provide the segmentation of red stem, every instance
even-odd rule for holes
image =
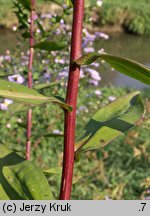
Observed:
[[[29,56],[28,73],[28,87],[31,88],[32,88],[32,71],[33,59],[34,51],[33,47],[34,43],[34,24],[35,8],[35,0],[30,0],[31,5],[30,20],[30,35],[29,44],[30,42]],[[30,160],[30,155],[31,139],[30,141],[31,136],[32,120],[32,110],[30,110],[32,109],[28,110],[27,117],[27,133],[26,150],[26,159],[29,160]]]
[[[64,148],[63,161],[62,182],[61,180],[60,199],[62,200],[69,200],[71,195],[72,181],[73,176],[74,160],[74,153],[75,137],[76,115],[76,109],[78,90],[79,79],[80,71],[80,67],[72,64],[72,61],[76,59],[81,56],[82,38],[82,28],[84,12],[84,0],[75,0],[74,7],[73,21],[72,30],[72,35],[71,48],[70,61],[69,76],[68,81],[67,92],[66,103],[72,106],[74,111],[70,112],[65,112],[64,136]]]

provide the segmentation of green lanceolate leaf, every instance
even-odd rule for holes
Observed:
[[[75,60],[74,62],[79,65],[88,65],[92,63],[99,58],[103,59],[104,60],[108,63],[115,69],[120,72],[135,79],[140,81],[146,84],[150,85],[150,68],[146,67],[146,66],[131,60],[129,60],[129,59],[103,53],[90,53]]]
[[[30,10],[31,10],[31,5],[30,0],[16,0],[23,5],[25,9]]]
[[[41,94],[34,90],[29,88],[22,85],[11,82],[6,81],[4,80],[0,80],[0,96],[3,97],[9,98],[15,100],[20,103],[25,104],[26,106],[30,105],[31,106],[35,106],[40,105],[51,102],[54,103],[58,104],[60,107],[66,110],[70,111],[72,110],[71,107],[66,104],[62,101],[55,97],[47,97]]]
[[[44,83],[36,84],[34,87],[34,89],[39,90],[47,88],[53,86],[58,85],[61,83],[59,82],[52,82],[50,83]]]
[[[63,7],[64,0],[46,0],[44,1],[49,1],[54,3],[60,6],[61,7]]]
[[[90,120],[83,131],[80,137],[77,141],[76,148],[76,155],[81,152],[83,152],[89,150],[98,149],[109,143],[117,137],[125,132],[132,127],[143,117],[144,113],[144,108],[140,95],[140,91],[136,91],[129,94],[119,98],[113,102],[100,109]]]
[[[37,19],[36,22],[38,26],[38,28],[39,28],[41,32],[43,37],[47,36],[46,35],[46,33],[43,27],[39,21]]]
[[[60,6],[61,6],[62,8],[65,3],[68,8],[69,6],[69,8],[73,6],[73,1],[75,0],[45,0],[48,1],[55,3]]]
[[[55,51],[63,49],[66,47],[66,44],[62,42],[56,42],[44,41],[40,43],[35,45],[34,48],[36,48],[42,50],[51,51]]]
[[[71,0],[64,0],[64,3],[69,7],[73,7],[73,2],[75,1]]]
[[[61,175],[62,173],[62,167],[55,167],[48,169],[43,171],[43,172],[46,176],[54,174],[57,175]]]
[[[60,133],[61,134],[55,133],[43,133],[45,134],[40,134],[34,135],[31,137],[31,141],[32,139],[33,141],[38,138],[44,137],[53,138],[58,138],[56,137],[63,138],[64,136],[64,134]]]
[[[8,106],[8,111],[11,116],[12,116],[17,113],[28,111],[30,109],[31,109],[32,106],[30,105],[25,104],[21,103],[17,103],[15,100],[13,103]],[[6,113],[8,114],[7,111]]]
[[[6,77],[9,76],[14,74],[12,73],[0,72],[0,77]]]
[[[53,199],[53,196],[48,183],[41,169],[36,166],[30,161],[28,161],[11,150],[5,145],[4,144],[0,144],[0,200],[49,200]]]

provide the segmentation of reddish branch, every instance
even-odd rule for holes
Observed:
[[[28,87],[31,88],[32,88],[32,71],[33,59],[34,51],[33,47],[34,43],[34,24],[35,10],[35,6],[36,0],[30,0],[31,7],[30,18],[30,37],[29,44],[30,42],[29,56],[28,73]],[[31,139],[30,141],[31,136],[32,120],[32,112],[31,108],[28,112],[27,117],[27,133],[26,150],[26,159],[28,160],[30,159],[30,155]]]
[[[76,108],[78,91],[79,79],[80,71],[80,67],[72,64],[72,61],[81,56],[82,38],[82,28],[84,12],[84,0],[75,0],[74,7],[73,21],[72,32],[71,53],[70,60],[69,76],[68,81],[67,92],[66,103],[72,106],[74,111],[70,112],[65,112],[65,116],[64,135],[64,145],[63,164],[62,179],[60,193],[60,199],[63,200],[69,200],[71,195],[72,181],[73,176],[74,160],[74,153],[75,137],[76,115]]]

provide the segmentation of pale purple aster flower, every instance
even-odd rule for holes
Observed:
[[[61,29],[65,29],[66,27],[64,19],[61,19],[60,22],[60,27]]]
[[[84,49],[85,53],[91,53],[95,51],[96,50],[92,47],[85,47]]]
[[[102,95],[102,92],[99,90],[95,90],[95,94],[98,96]]]
[[[95,35],[89,34],[87,36],[87,40],[90,41],[95,41],[96,37]]]
[[[100,73],[95,70],[90,68],[88,68],[87,67],[86,72],[90,73],[91,78],[97,81],[100,81],[101,79],[100,75],[98,74]]]
[[[87,47],[88,43],[88,40],[85,40],[85,38],[82,44],[83,49],[84,48]]]
[[[84,72],[81,68],[80,70],[80,78],[84,78],[85,77]]]
[[[33,19],[36,20],[38,19],[38,15],[36,14],[35,13]]]
[[[21,84],[26,80],[21,76],[22,75],[17,74],[16,75],[8,76],[8,80],[11,82],[15,82]]]
[[[99,67],[101,65],[99,63],[95,62],[94,61],[91,65],[95,67]]]
[[[41,17],[43,19],[47,18],[50,19],[52,18],[52,15],[50,14],[42,14]]]
[[[67,6],[68,5],[64,4],[62,5],[65,10],[67,7]]]
[[[22,64],[20,65],[24,66],[28,65],[28,61],[25,61],[20,63]]]
[[[57,134],[61,134],[61,131],[57,129],[56,129],[52,131],[54,132],[52,133]]]
[[[67,78],[68,76],[69,67],[66,67],[64,68],[63,69],[58,75],[58,78]]]
[[[87,39],[83,39],[83,43],[82,45],[83,49],[85,47],[92,47],[93,45],[93,41],[90,41],[86,38]]]
[[[145,200],[150,200],[150,196],[146,197],[145,196]]]
[[[5,55],[4,57],[4,61],[5,60],[10,62],[11,60],[11,56],[9,55]]]
[[[56,56],[57,55],[57,51],[53,51],[51,52],[52,56]]]
[[[88,46],[92,46],[94,41],[95,41],[96,37],[95,35],[91,34],[86,30],[88,29],[83,29],[83,33],[84,37],[83,38],[83,42],[82,47],[86,47],[88,44]]]
[[[3,102],[0,103],[0,109],[3,110],[8,110],[8,106],[13,103],[13,101],[9,99],[4,99]]]
[[[98,86],[99,85],[99,81],[93,80],[89,80],[89,83],[95,86]]]
[[[108,99],[111,103],[113,101],[117,99],[116,98],[115,96],[109,96]]]
[[[24,55],[24,53],[22,53],[21,59],[24,60],[28,60],[28,56]]]
[[[81,111],[88,109],[85,107],[87,106],[80,106],[78,110]]]
[[[65,60],[63,59],[59,59],[59,63],[61,64],[65,64]]]
[[[61,30],[60,29],[56,29],[55,32],[56,35],[60,35],[61,34]]]
[[[36,14],[34,14],[33,19],[36,20],[38,19],[38,15]],[[31,18],[28,18],[28,22],[31,23]]]
[[[106,40],[110,39],[109,38],[109,35],[106,34],[102,32],[95,32],[95,36],[98,37],[100,37]]]
[[[95,41],[96,37],[93,35],[89,34],[89,35],[83,38],[83,42],[82,47],[91,46],[92,46],[94,41]]]
[[[65,60],[63,59],[59,59],[55,58],[55,63],[65,64]]]
[[[37,33],[41,33],[41,30],[39,29],[36,30]]]
[[[61,25],[64,25],[65,21],[64,23],[64,19],[61,19],[60,22]]]
[[[43,74],[43,75],[46,80],[50,80],[51,78],[51,74],[47,72]]]

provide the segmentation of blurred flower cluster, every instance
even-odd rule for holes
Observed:
[[[35,50],[35,56],[33,66],[33,86],[40,83],[58,82],[61,83],[61,87],[67,85],[67,81],[69,68],[70,57],[69,55],[70,47],[67,46],[64,50],[51,52],[42,50]],[[2,68],[4,73],[3,75],[7,80],[11,82],[15,82],[20,84],[27,85],[27,78],[29,53],[28,48],[28,39],[26,36],[22,35],[15,51],[6,50],[6,52],[4,55],[0,55],[0,68]],[[71,36],[71,31],[70,26],[67,21],[68,17],[65,13],[60,16],[56,14],[47,13],[45,14],[35,16],[35,43],[39,42],[45,38],[50,41],[62,41],[66,43],[66,44],[70,44]],[[82,67],[80,75],[81,81],[86,85],[92,85],[98,87],[101,81],[101,77],[99,72],[101,67],[101,61],[92,64],[90,67],[86,68]],[[101,44],[104,41],[109,39],[108,35],[102,32],[98,32],[92,33],[85,28],[83,30],[83,41],[82,46],[84,54],[96,51],[95,48],[95,44],[98,39]],[[0,104],[0,109],[3,109],[3,105],[10,105],[3,99]],[[101,94],[99,91],[95,91],[96,96]],[[13,26],[13,30],[17,30],[17,26]],[[96,1],[99,6],[101,1]],[[28,19],[28,24],[30,21]],[[100,51],[104,51],[103,49]]]

